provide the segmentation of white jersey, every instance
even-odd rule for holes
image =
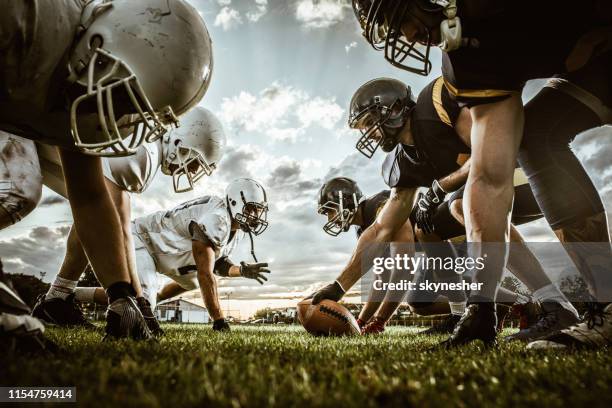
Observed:
[[[132,193],[142,193],[149,187],[161,165],[161,140],[151,143],[145,143],[140,146],[135,154],[130,156],[106,158],[103,159],[103,169],[105,177],[123,190]]]
[[[231,234],[231,219],[224,199],[213,196],[205,196],[182,204],[171,210],[158,212],[136,219],[133,223],[133,232],[138,238],[135,242],[137,251],[140,244],[145,247],[155,262],[157,271],[167,276],[186,289],[193,289],[197,287],[197,268],[192,252],[192,241],[196,240],[209,243],[214,247],[216,260],[223,256],[229,256],[244,234],[239,230]]]

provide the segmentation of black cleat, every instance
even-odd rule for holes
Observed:
[[[66,327],[81,327],[90,329],[95,327],[92,323],[87,320],[79,306],[75,300],[74,294],[69,295],[65,300],[60,298],[45,299],[45,294],[39,296],[31,315],[49,324]]]
[[[428,329],[418,333],[418,334],[431,335],[448,334],[452,334],[454,329],[456,325],[462,317],[461,315],[456,315],[450,314],[445,317],[442,321],[434,325]]]
[[[542,302],[541,307],[542,313],[540,318],[536,323],[525,329],[521,330],[517,333],[508,336],[503,339],[506,341],[533,341],[552,334],[556,332],[567,328],[579,322],[578,317],[571,311],[565,308],[559,302]]]
[[[132,296],[118,299],[109,305],[107,310],[106,317],[107,324],[105,329],[106,333],[103,340],[113,339],[130,338],[136,340],[144,340],[152,338],[152,334],[148,327],[144,318],[138,307],[135,299]]]
[[[481,340],[487,346],[494,345],[496,341],[497,329],[497,321],[495,303],[490,302],[484,303],[473,303],[468,305],[463,315],[455,327],[453,334],[448,339],[441,343],[442,346],[449,348],[460,346],[476,340]]]
[[[164,332],[159,323],[154,315],[149,301],[144,297],[139,297],[135,299],[149,329],[153,335],[159,337],[164,335]]]

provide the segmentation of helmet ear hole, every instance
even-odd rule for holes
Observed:
[[[97,34],[92,36],[89,42],[89,45],[92,50],[95,50],[102,47],[104,42],[104,41],[101,35],[100,35]]]

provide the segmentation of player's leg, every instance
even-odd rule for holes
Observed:
[[[0,230],[18,222],[36,208],[41,196],[42,188],[42,176],[34,142],[0,131]]]
[[[52,283],[47,293],[39,297],[36,304],[33,309],[32,315],[48,323],[60,326],[71,326],[94,327],[91,323],[87,321],[76,301],[75,291],[78,281],[88,264],[88,259],[84,252],[80,241],[77,235],[74,225],[70,229],[67,240],[66,252],[58,274]]]
[[[66,184],[66,188],[74,219],[74,224],[80,241],[98,279],[106,289],[109,299],[109,309],[107,313],[107,335],[115,337],[149,338],[150,334],[143,317],[136,304],[128,268],[125,242],[118,213],[106,187],[100,159],[84,155],[80,153],[61,149],[60,153]]]
[[[538,342],[532,347],[577,345],[598,347],[610,343],[612,332],[612,260],[607,220],[601,198],[585,170],[572,151],[570,145],[576,134],[604,123],[611,123],[612,89],[610,74],[612,67],[612,53],[607,53],[583,69],[571,74],[566,78],[571,82],[557,81],[552,82],[530,101],[526,108],[527,124],[524,143],[521,149],[520,162],[528,177],[536,198],[549,223],[561,241],[565,243],[569,254],[588,285],[595,302],[591,304],[583,323],[571,327],[549,341]],[[606,133],[606,127],[601,132]]]
[[[475,106],[471,108],[473,126],[471,131],[472,163],[464,196],[464,212],[466,231],[472,257],[480,257],[486,246],[487,255],[483,269],[476,271],[474,278],[476,282],[482,283],[482,289],[471,294],[471,302],[484,302],[489,304],[472,308],[486,310],[488,316],[494,315],[493,303],[506,261],[506,247],[502,243],[507,242],[507,237],[514,190],[512,182],[518,149],[523,133],[523,108],[520,94],[515,94],[507,99],[496,103]]]

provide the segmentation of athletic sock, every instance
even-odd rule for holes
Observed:
[[[450,309],[452,315],[463,315],[464,312],[467,304],[467,300],[463,302],[449,302]]]
[[[135,292],[131,284],[127,282],[116,282],[110,285],[106,290],[107,295],[109,304],[110,304],[117,300],[121,298],[126,298],[131,296],[135,296]]]
[[[75,291],[76,286],[78,281],[69,280],[57,276],[45,296],[46,300],[58,298],[64,300]]]
[[[533,296],[537,301],[541,303],[546,302],[557,302],[567,310],[573,313],[577,317],[579,316],[578,312],[571,303],[561,291],[552,283],[551,283],[533,292]]]
[[[77,287],[75,290],[75,298],[78,302],[93,303],[94,301],[94,295],[97,288],[95,287]]]

